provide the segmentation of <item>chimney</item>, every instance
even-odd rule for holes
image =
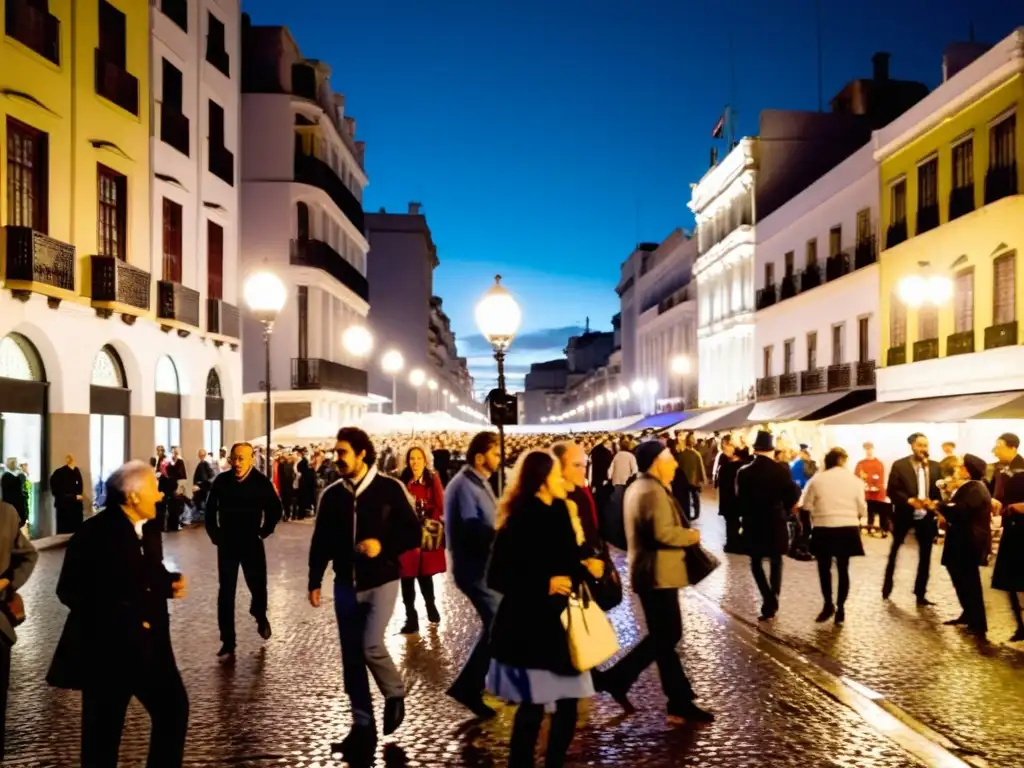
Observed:
[[[346,129],[350,137],[354,138],[356,134],[356,121],[354,117],[349,116],[345,116],[344,119]]]
[[[408,213],[411,215],[421,215],[421,202],[408,202]]]
[[[872,58],[873,68],[873,80],[877,83],[888,81],[889,77],[889,66],[890,54],[886,52],[876,52]]]

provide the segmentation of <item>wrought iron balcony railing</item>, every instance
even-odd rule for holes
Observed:
[[[951,221],[975,210],[974,193],[974,187],[973,183],[969,185],[955,188],[950,192],[948,221]]]
[[[329,165],[316,157],[296,151],[294,159],[295,181],[318,187],[326,192],[359,232],[365,232],[363,208],[361,204]]]
[[[187,157],[190,153],[190,121],[185,115],[162,104],[160,110],[160,135],[161,141],[176,149]]]
[[[366,395],[368,390],[368,376],[366,371],[323,359],[307,358],[292,358],[291,383],[292,389],[301,390],[322,389]]]
[[[793,395],[799,393],[799,375],[795,372],[784,373],[779,376],[779,394],[782,396]]]
[[[207,298],[207,332],[236,339],[240,339],[240,313],[237,307],[219,299]]]
[[[118,64],[107,59],[99,47],[95,51],[95,92],[99,95],[137,117],[139,113],[139,87],[137,78],[126,71]]]
[[[907,240],[907,223],[905,219],[901,221],[895,222],[888,227],[886,235],[886,249],[892,248]]]
[[[151,274],[115,257],[94,255],[91,258],[91,298],[93,303],[116,303],[142,310],[149,310],[151,298]]]
[[[905,364],[907,360],[907,349],[905,345],[889,348],[887,352],[887,366],[892,366]]]
[[[29,282],[52,287],[75,293],[76,274],[75,247],[27,227],[6,226],[6,253],[5,276],[7,281]]]
[[[916,341],[913,345],[913,361],[916,362],[927,360],[939,358],[939,338],[933,338]]]
[[[985,203],[989,204],[998,200],[1018,193],[1018,175],[1016,162],[1012,162],[1005,165],[991,168],[987,171],[985,179]]]
[[[45,4],[34,3],[29,0],[5,0],[5,31],[7,36],[21,43],[36,53],[55,64],[60,65],[60,22],[58,18],[45,10]]]
[[[972,330],[951,334],[947,337],[946,352],[947,357],[955,355],[973,353],[975,350],[975,334],[973,328]]]
[[[922,207],[917,210],[916,233],[919,235],[938,227],[940,220],[938,203]]]
[[[985,328],[984,335],[984,345],[986,350],[1007,346],[1012,346],[1018,344],[1018,321],[1012,321],[1012,322],[996,325]]]
[[[368,279],[325,242],[313,239],[298,239],[291,241],[291,250],[290,261],[291,265],[313,267],[321,270],[349,288],[364,300],[369,301]]]
[[[158,293],[158,304],[157,315],[159,319],[175,321],[195,328],[199,328],[199,309],[200,297],[199,292],[176,282],[162,280],[157,283]]]
[[[800,391],[803,393],[826,392],[827,386],[826,370],[823,368],[814,368],[816,369],[807,370],[800,372]]]

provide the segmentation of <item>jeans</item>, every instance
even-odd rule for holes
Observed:
[[[820,585],[825,605],[834,605],[832,597],[832,579],[831,566],[833,557],[818,557],[817,562]],[[838,574],[838,591],[836,603],[840,608],[844,606],[850,592],[849,563],[849,557],[835,557]]]
[[[770,581],[765,575],[763,565],[765,557],[751,555],[751,570],[755,581],[762,597],[762,613],[766,615],[773,615],[778,611],[782,580],[782,555],[772,555],[767,557],[770,564]]]
[[[385,698],[399,698],[405,695],[404,683],[384,643],[384,633],[393,613],[399,589],[399,581],[393,581],[373,589],[357,592],[353,586],[340,583],[336,579],[334,587],[335,609],[339,630],[342,657],[344,686],[352,708],[354,726],[373,727],[375,723],[368,674],[372,674],[379,690]]]
[[[481,634],[462,670],[451,686],[450,691],[457,694],[467,694],[471,696],[482,694],[491,659],[490,650],[490,632],[501,598],[486,586],[485,576],[468,577],[455,572],[453,576],[457,587],[466,595],[476,611],[482,623]]]
[[[259,621],[265,621],[267,617],[267,567],[263,541],[258,538],[242,543],[221,544],[218,548],[218,565],[219,581],[218,604],[218,620],[222,644],[234,647],[236,642],[235,625],[235,601],[239,566],[241,568],[246,584],[251,594],[250,614]]]
[[[919,598],[925,598],[930,575],[931,555],[931,550],[937,534],[937,524],[934,517],[927,517],[923,519],[911,521],[897,520],[893,533],[893,539],[888,560],[883,587],[883,592],[887,594],[893,590],[894,575],[898,553],[910,530],[913,529],[918,542],[919,556],[917,573],[914,590],[915,595]]]

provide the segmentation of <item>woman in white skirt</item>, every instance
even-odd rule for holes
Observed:
[[[571,664],[567,636],[560,619],[573,588],[588,577],[601,578],[604,564],[599,560],[583,560],[583,531],[565,503],[566,493],[558,461],[547,451],[526,452],[519,464],[515,484],[508,489],[498,509],[498,527],[488,577],[489,587],[503,596],[491,631],[492,661],[487,682],[491,694],[519,705],[511,738],[509,768],[531,768],[545,710],[553,712],[545,765],[549,768],[560,768],[575,733],[579,699],[594,696],[590,672],[579,673]]]
[[[867,513],[863,482],[846,468],[849,455],[841,448],[832,448],[825,457],[825,471],[815,474],[807,484],[800,502],[800,508],[809,510],[812,524],[810,551],[817,560],[820,583],[825,605],[815,621],[823,622],[834,616],[837,625],[845,622],[845,603],[850,592],[849,563],[851,557],[864,555],[860,532],[860,525]],[[838,573],[838,592],[836,602],[832,602],[832,560],[835,560]]]

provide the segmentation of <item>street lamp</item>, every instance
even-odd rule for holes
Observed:
[[[420,401],[420,390],[426,379],[426,373],[421,369],[418,368],[411,371],[409,377],[409,381],[411,385],[416,391],[416,410],[419,411]]]
[[[684,355],[676,355],[671,362],[671,369],[672,373],[678,376],[685,376],[689,374],[691,369],[690,361],[688,357]]]
[[[263,271],[252,274],[247,278],[243,287],[244,298],[253,316],[262,323],[265,355],[266,433],[266,470],[268,478],[272,474],[270,467],[272,422],[270,341],[274,322],[286,302],[287,290],[283,282],[273,272]],[[298,360],[299,374],[308,362],[304,360]]]
[[[393,349],[386,352],[383,356],[381,362],[382,370],[392,378],[392,406],[391,411],[393,416],[397,414],[397,376],[402,370],[404,366],[404,359],[400,351]]]
[[[497,391],[503,407],[507,398],[507,393],[504,370],[505,354],[519,329],[522,317],[521,309],[513,297],[501,284],[501,275],[496,275],[494,284],[484,295],[477,304],[475,310],[475,319],[482,334],[493,347],[498,372]],[[498,418],[499,443],[501,466],[499,476],[499,495],[503,492],[505,468],[505,445],[503,420]]]
[[[588,420],[593,420],[593,410],[595,406],[595,400],[591,399],[586,402],[586,407],[588,411]]]
[[[358,358],[364,358],[371,352],[373,345],[373,338],[371,334],[364,326],[358,325],[353,325],[346,329],[342,337],[342,342],[344,349],[352,355]]]
[[[953,291],[952,283],[949,278],[941,275],[924,276],[917,274],[911,274],[901,279],[898,285],[898,295],[901,301],[908,306],[916,309],[927,303],[937,306],[942,305],[951,298]]]

